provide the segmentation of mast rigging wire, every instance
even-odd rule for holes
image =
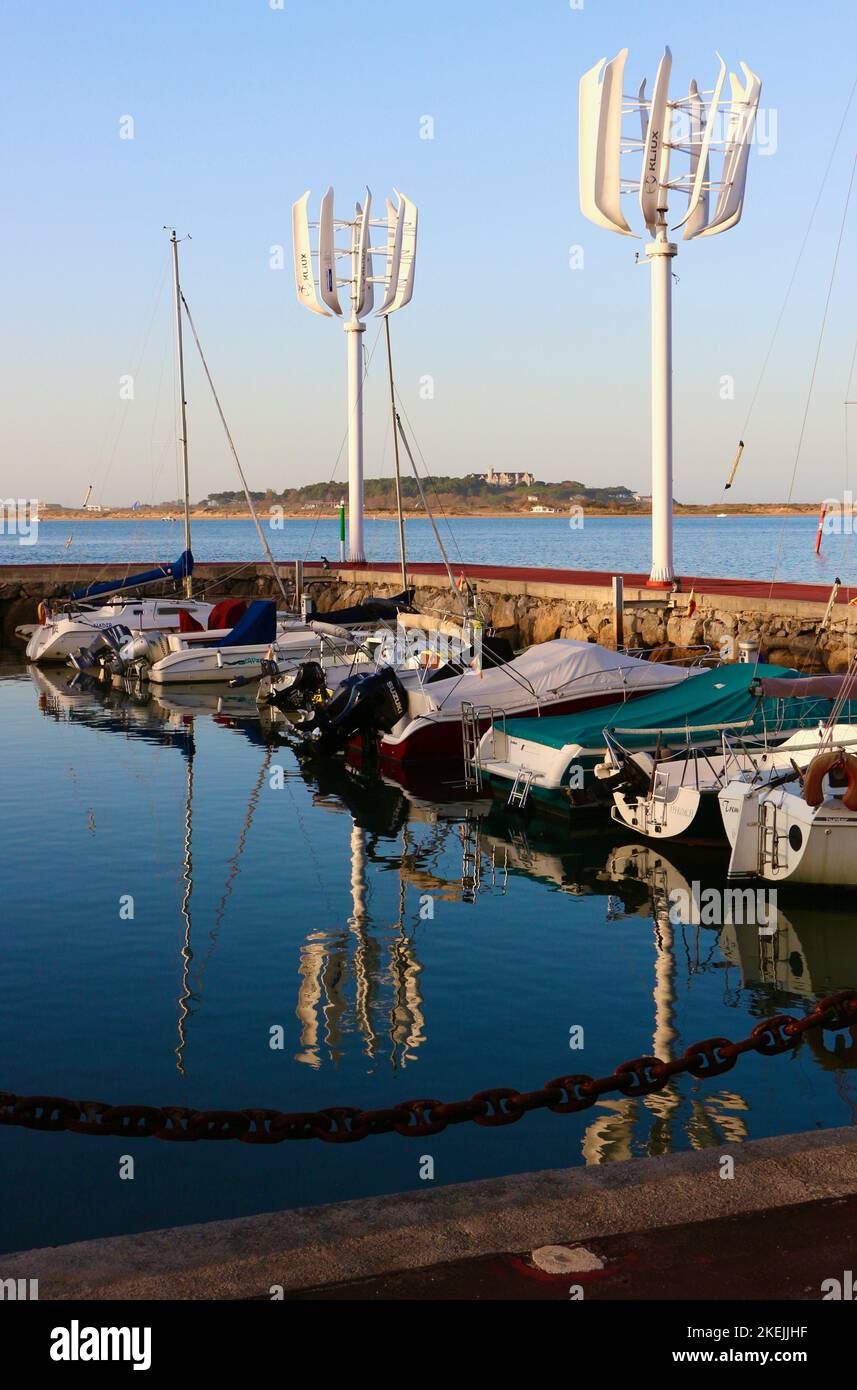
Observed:
[[[276,582],[286,605],[290,602],[282,581],[277,564],[272,553],[267,539],[261,526],[242,466],[217,393],[184,292],[180,290],[180,295],[207,380],[236,465],[248,505],[260,540],[267,555]]]

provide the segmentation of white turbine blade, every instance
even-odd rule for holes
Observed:
[[[645,140],[640,185],[640,206],[646,226],[654,234],[658,212],[666,201],[666,194],[662,198],[661,189],[668,182],[669,165],[669,151],[668,147],[669,129],[668,91],[672,59],[671,50],[667,47],[659,65],[653,92]]]
[[[402,236],[397,288],[395,296],[389,306],[379,311],[388,314],[394,312],[408,304],[412,297],[414,288],[418,222],[418,211],[414,203],[401,192],[394,190],[400,202],[402,229]]]
[[[638,93],[638,100],[640,107],[641,138],[645,142],[647,133],[648,123],[648,104],[645,97],[646,83],[645,77],[641,83]]]
[[[358,250],[357,281],[355,289],[356,313],[358,318],[363,318],[371,312],[374,304],[374,288],[371,281],[371,266],[369,250],[370,240],[371,192],[367,187],[365,206],[361,214],[358,242]]]
[[[742,214],[752,137],[761,91],[761,79],[742,63],[747,85],[742,85],[737,78],[733,80],[733,107],[723,180],[714,217],[700,232],[700,236],[713,235],[729,229],[737,224]]]
[[[327,311],[319,302],[313,273],[310,237],[307,206],[310,195],[308,190],[302,197],[293,204],[292,213],[294,257],[296,289],[299,301],[310,310],[324,316],[330,316]]]
[[[619,190],[619,177],[621,106],[621,81],[614,87],[615,64],[623,67],[628,50],[623,50],[608,66],[603,58],[582,76],[579,86],[579,199],[582,213],[597,226],[633,236],[620,208],[616,219]],[[611,137],[615,137],[615,149],[608,144]],[[615,104],[618,97],[618,126]],[[599,79],[604,68],[604,83]]]
[[[627,47],[606,65],[601,86],[594,196],[596,207],[615,229],[625,234],[633,235],[621,208],[620,180],[621,176],[621,130],[623,97],[622,92],[624,70],[628,52]]]
[[[384,278],[385,296],[378,311],[379,315],[385,314],[391,306],[396,296],[401,268],[401,255],[404,227],[404,201],[399,197],[398,209],[389,198],[387,202],[388,226],[387,255]]]
[[[684,239],[690,239],[701,232],[708,219],[708,191],[702,187],[708,180],[711,141],[717,122],[719,104],[727,70],[724,59],[718,54],[720,69],[709,108],[702,145],[699,149],[696,165],[691,157],[691,169],[695,175],[686,215],[676,224],[673,231],[688,224]],[[705,215],[700,221],[697,215],[704,202]]]
[[[334,197],[333,188],[329,187],[321,202],[319,229],[319,288],[322,300],[335,315],[342,315],[342,310],[337,292],[336,267],[336,253],[334,243]]]

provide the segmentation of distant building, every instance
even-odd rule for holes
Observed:
[[[486,483],[490,486],[506,487],[522,485],[531,486],[536,482],[533,474],[529,472],[497,472],[490,466],[486,474],[472,474],[471,476]]]

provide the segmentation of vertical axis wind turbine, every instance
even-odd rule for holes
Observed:
[[[701,92],[693,80],[687,96],[671,102],[668,89],[673,56],[667,47],[658,68],[651,99],[647,99],[645,79],[634,97],[622,94],[627,48],[610,61],[600,60],[580,80],[579,137],[579,196],[582,213],[597,226],[635,237],[621,209],[621,194],[637,193],[645,226],[654,239],[644,247],[651,270],[652,476],[652,562],[649,587],[670,588],[674,580],[672,511],[673,425],[672,394],[672,261],[679,247],[668,236],[667,220],[670,190],[687,194],[686,212],[673,230],[684,227],[684,241],[718,234],[736,226],[742,215],[751,140],[761,89],[760,79],[742,62],[743,80],[730,72],[730,100],[722,101],[727,66],[718,53],[720,71],[713,90]],[[622,117],[635,113],[640,117],[641,137],[623,138]],[[689,155],[689,171],[671,179],[670,164],[674,151]],[[642,157],[640,176],[622,177],[622,155]],[[723,157],[719,180],[712,179],[710,166],[715,155]]]
[[[364,319],[373,311],[376,285],[383,287],[383,298],[376,314],[385,317],[409,303],[413,293],[418,213],[414,203],[396,190],[397,203],[386,200],[387,219],[371,219],[371,194],[367,187],[364,207],[357,202],[353,221],[335,220],[333,188],[328,189],[321,202],[319,223],[308,222],[309,191],[294,203],[292,211],[295,271],[298,300],[308,309],[324,316],[343,315],[337,290],[344,285],[351,289],[351,316],[343,324],[347,340],[349,525],[349,561],[364,561],[363,510],[363,374],[362,334],[365,330]],[[371,227],[386,228],[384,245],[371,245]],[[337,275],[337,261],[346,257],[350,263],[350,276]],[[385,257],[383,274],[373,274],[374,256]],[[346,230],[348,246],[336,246],[336,234]],[[313,250],[310,228],[317,229],[317,245]]]

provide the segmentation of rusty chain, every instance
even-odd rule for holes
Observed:
[[[668,1062],[646,1055],[620,1064],[611,1075],[597,1078],[582,1074],[561,1076],[528,1093],[508,1088],[485,1089],[462,1101],[445,1102],[432,1099],[405,1100],[385,1109],[367,1110],[351,1107],[334,1107],[311,1112],[285,1112],[273,1109],[200,1110],[179,1106],[113,1105],[48,1096],[20,1096],[0,1091],[0,1124],[51,1132],[60,1131],[134,1139],[152,1137],[168,1141],[237,1140],[253,1144],[271,1144],[291,1140],[319,1139],[329,1143],[354,1142],[371,1136],[392,1133],[412,1138],[432,1137],[452,1125],[470,1121],[487,1128],[515,1123],[532,1110],[546,1109],[555,1114],[579,1113],[595,1105],[602,1096],[614,1092],[633,1099],[663,1091],[676,1076],[686,1073],[701,1081],[728,1073],[746,1052],[775,1057],[795,1047],[807,1031],[820,1028],[832,1031],[850,1029],[857,1040],[857,990],[848,989],[823,998],[812,1013],[800,1019],[783,1013],[760,1021],[747,1038],[737,1044],[724,1037],[709,1038],[689,1046],[680,1058]]]

